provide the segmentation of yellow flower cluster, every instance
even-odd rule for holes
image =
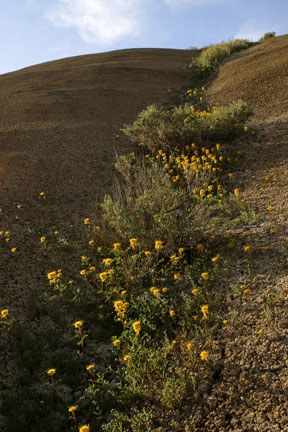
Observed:
[[[62,276],[62,273],[60,269],[56,270],[58,271],[53,271],[47,274],[47,278],[48,278],[50,284],[55,284],[59,283],[60,280]]]
[[[126,311],[129,305],[129,303],[128,302],[124,302],[121,300],[117,300],[119,301],[114,301],[114,308],[119,318],[122,319],[124,318]]]

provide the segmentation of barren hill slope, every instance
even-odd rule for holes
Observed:
[[[147,106],[163,97],[171,86],[183,85],[186,78],[182,67],[190,61],[192,51],[161,49],[131,49],[100,54],[76,57],[34,66],[12,73],[0,76],[0,99],[1,103],[0,128],[1,185],[0,196],[2,201],[21,201],[42,191],[53,196],[57,205],[54,209],[55,216],[71,211],[74,205],[74,211],[80,210],[81,204],[80,196],[85,199],[85,212],[91,200],[95,200],[97,188],[104,186],[107,181],[101,170],[113,159],[114,147],[113,141],[121,126],[134,120],[139,112]],[[57,207],[66,205],[69,199],[70,203],[66,209]]]

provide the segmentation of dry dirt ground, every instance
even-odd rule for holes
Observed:
[[[122,145],[116,137],[123,123],[130,123],[148,104],[165,99],[169,87],[183,85],[187,79],[182,67],[189,62],[192,52],[179,50],[135,49],[73,58],[32,67],[0,77],[1,112],[0,117],[0,189],[1,211],[0,230],[9,231],[10,241],[1,248],[0,289],[0,309],[8,308],[11,315],[29,322],[26,311],[30,308],[34,298],[49,290],[45,274],[56,268],[71,269],[71,260],[79,264],[78,235],[83,219],[93,215],[95,202],[111,184],[112,171],[111,164],[115,151],[123,151]],[[261,141],[247,149],[247,174],[244,169],[236,175],[243,192],[242,197],[251,208],[266,215],[268,206],[273,206],[273,216],[247,225],[240,234],[244,242],[256,237],[259,247],[271,246],[266,250],[253,250],[253,269],[248,276],[235,267],[232,280],[235,292],[227,294],[227,325],[219,336],[218,344],[222,347],[223,354],[221,376],[211,392],[211,406],[205,415],[200,412],[188,421],[191,431],[233,431],[288,432],[287,402],[288,384],[288,355],[287,296],[288,292],[287,251],[288,232],[287,221],[288,193],[288,35],[270,40],[228,60],[209,83],[208,96],[211,102],[225,104],[242,97],[255,111],[250,125],[261,131],[267,128],[267,133]],[[14,380],[6,380],[13,372],[13,362],[4,348],[1,352],[0,386],[7,389]],[[75,246],[69,255],[59,247],[53,236],[55,229]],[[40,240],[41,235],[47,236],[56,254],[51,256],[41,249]],[[42,325],[44,318],[39,317],[28,324],[36,329]],[[250,290],[247,296],[237,295],[241,284]],[[22,252],[12,257],[8,252],[13,247]],[[38,197],[41,191],[45,192],[45,200]]]

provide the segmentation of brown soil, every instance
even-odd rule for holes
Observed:
[[[10,230],[10,242],[1,248],[2,264],[0,271],[0,309],[8,307],[12,316],[27,323],[35,296],[41,296],[50,290],[45,276],[47,272],[61,267],[63,272],[71,270],[71,264],[79,266],[78,234],[83,218],[93,216],[95,202],[111,184],[111,164],[115,151],[122,151],[126,144],[115,137],[122,125],[133,121],[139,112],[152,102],[164,100],[170,87],[184,84],[186,79],[182,66],[188,63],[192,55],[191,51],[142,49],[117,51],[109,53],[73,58],[32,67],[0,77],[0,95],[2,109],[0,119],[0,146],[1,162],[0,181],[1,217],[0,230]],[[212,407],[216,400],[215,409],[204,410],[188,420],[191,430],[220,432],[237,431],[288,432],[287,421],[288,361],[287,302],[288,292],[287,259],[288,153],[287,125],[288,99],[287,73],[288,67],[288,35],[270,40],[228,60],[211,82],[207,93],[211,102],[224,104],[242,98],[256,111],[250,125],[262,131],[267,127],[267,134],[260,143],[250,146],[247,161],[248,173],[239,172],[237,178],[242,186],[243,197],[251,208],[267,214],[267,206],[279,207],[268,225],[263,222],[248,224],[239,234],[243,245],[255,235],[259,244],[272,246],[270,251],[253,251],[253,272],[247,277],[235,266],[231,280],[236,288],[243,283],[250,291],[246,297],[228,292],[226,318],[228,322],[215,345],[223,351],[220,381],[213,386],[210,401]],[[15,367],[9,354],[2,350],[2,363],[0,385],[7,389],[13,382],[11,376]],[[56,229],[73,244],[72,253],[58,250],[53,235]],[[41,250],[40,238],[43,234],[48,237],[56,256]],[[28,324],[36,331],[45,321],[45,317],[36,317]],[[22,252],[12,258],[8,253],[12,246]],[[39,197],[41,191],[45,192],[45,201]]]

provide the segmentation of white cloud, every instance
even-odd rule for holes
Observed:
[[[164,0],[167,6],[174,9],[179,7],[192,6],[204,6],[209,4],[218,3],[227,3],[227,0]]]
[[[141,35],[143,28],[143,23],[146,7],[150,0],[115,0],[111,1],[103,0],[56,0],[55,8],[51,12],[47,13],[47,17],[54,25],[62,27],[70,27],[76,29],[83,40],[89,43],[96,43],[100,45],[111,45],[116,40],[126,37],[137,37]]]

